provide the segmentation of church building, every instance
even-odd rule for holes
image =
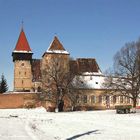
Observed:
[[[88,109],[100,109],[113,108],[116,104],[125,103],[131,103],[131,101],[122,96],[118,97],[114,96],[104,96],[104,91],[106,90],[102,88],[102,84],[104,81],[105,77],[102,72],[95,58],[78,58],[74,60],[70,59],[70,55],[69,53],[63,46],[59,40],[57,36],[55,36],[52,42],[44,54],[42,54],[42,58],[40,59],[34,59],[33,57],[33,53],[27,39],[24,31],[22,27],[16,46],[14,50],[13,50],[12,54],[14,65],[14,92],[30,92],[34,93],[41,92],[41,90],[43,86],[42,78],[43,80],[42,70],[43,70],[47,69],[47,65],[51,65],[51,60],[55,57],[61,57],[62,59],[63,66],[64,72],[68,70],[72,71],[81,77],[80,81],[82,86],[82,82],[83,83],[86,83],[86,87],[83,86],[79,87],[78,91],[80,91],[80,93],[77,98],[77,106],[83,107],[84,108],[88,107]]]

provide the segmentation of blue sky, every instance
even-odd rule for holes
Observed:
[[[13,88],[13,80],[14,66],[11,55],[17,41],[21,29],[21,25],[22,19],[24,22],[24,30],[31,48],[34,54],[33,57],[36,58],[41,58],[42,54],[46,51],[50,44],[55,34],[56,34],[64,46],[66,50],[70,51],[71,56],[75,58],[83,57],[90,58],[96,58],[97,61],[102,71],[104,71],[112,66],[113,58],[114,54],[127,42],[133,41],[137,40],[140,36],[140,0],[0,0],[0,63],[0,74],[4,73],[7,80],[9,86],[11,91]]]

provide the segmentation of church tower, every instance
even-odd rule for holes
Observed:
[[[14,64],[14,91],[29,91],[27,92],[31,91],[32,85],[32,72],[31,68],[32,54],[33,54],[30,47],[25,34],[23,29],[22,27],[20,34],[15,48],[13,52],[12,53],[13,60]]]
[[[69,53],[68,53],[60,42],[58,38],[55,36],[47,51],[46,51],[42,57],[42,63],[41,67],[42,75],[42,88],[46,88],[44,87],[44,83],[46,87],[50,85],[51,81],[49,77],[47,82],[46,79],[48,78],[46,77],[45,77],[43,73],[46,71],[46,75],[48,75],[56,73],[58,73],[54,76],[58,75],[59,78],[62,73],[64,74],[68,72],[69,70]]]
[[[52,62],[53,64],[54,59],[57,59],[62,60],[61,63],[62,63],[61,67],[62,66],[61,68],[63,69],[64,67],[65,71],[69,69],[69,53],[68,53],[60,42],[58,38],[55,36],[47,51],[43,54],[42,59],[42,67],[44,67],[46,65],[51,65]]]

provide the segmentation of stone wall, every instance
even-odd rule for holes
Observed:
[[[132,104],[132,101],[127,99],[128,98],[119,96],[115,98],[112,97],[114,96],[109,96],[108,98],[104,96],[104,90],[95,90],[91,89],[87,90],[82,89],[82,90],[77,91],[79,95],[76,103],[74,106],[71,103],[71,102],[68,97],[64,97],[64,110],[67,111],[71,110],[74,107],[76,107],[75,110],[84,110],[109,109],[113,109],[115,106],[116,105]],[[0,109],[25,108],[32,108],[36,107],[43,106],[49,111],[54,111],[55,107],[55,102],[50,101],[46,99],[43,101],[39,101],[38,94],[36,93],[8,93],[6,94],[0,94]],[[108,103],[107,101],[108,99]]]
[[[54,102],[46,101],[48,100],[40,101],[39,100],[37,93],[25,93],[21,92],[23,93],[14,93],[0,94],[0,109],[7,109],[22,108],[33,108],[43,106],[47,109],[46,110],[49,108],[53,108],[52,112],[53,110],[54,112],[55,104]],[[67,108],[68,103],[67,103],[68,101],[68,99],[65,103],[64,108]],[[52,110],[47,110],[50,111]]]
[[[35,93],[17,93],[19,94],[14,93],[11,93],[7,94],[0,94],[0,109],[8,109],[17,108],[21,108],[30,106],[32,107],[37,104],[37,94]]]

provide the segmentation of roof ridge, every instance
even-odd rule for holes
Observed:
[[[54,38],[49,47],[48,50],[64,50],[65,52],[65,49],[57,37],[58,36],[54,36]]]
[[[65,54],[69,54],[65,49],[59,40],[57,36],[54,36],[54,38],[46,52],[47,53],[52,53]]]

